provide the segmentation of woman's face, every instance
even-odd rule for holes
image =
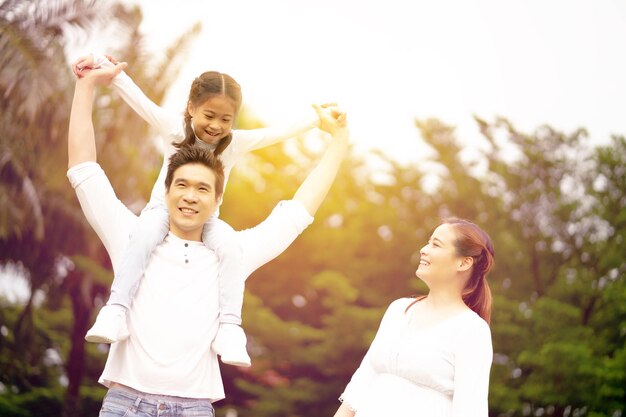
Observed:
[[[236,112],[236,108],[231,99],[224,95],[217,95],[211,97],[199,106],[194,106],[189,102],[188,110],[192,118],[193,129],[197,137],[204,142],[213,145],[217,144],[231,132]]]
[[[463,258],[458,256],[454,245],[456,238],[456,232],[453,226],[449,224],[442,224],[435,229],[428,242],[420,251],[420,262],[416,271],[416,275],[428,285],[435,281],[440,281],[455,277],[457,270]]]

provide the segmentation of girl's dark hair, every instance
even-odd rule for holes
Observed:
[[[494,258],[495,254],[492,242],[488,234],[475,224],[467,220],[454,217],[443,219],[442,224],[448,224],[454,227],[456,232],[457,238],[454,243],[457,255],[461,257],[473,257],[473,263],[471,275],[462,292],[462,297],[465,304],[482,318],[489,324],[491,316],[492,298],[490,288],[486,280],[486,276],[494,265]],[[406,311],[417,302],[425,298],[425,294],[416,297],[415,301],[408,306]]]
[[[200,164],[210,169],[215,175],[215,193],[216,199],[222,196],[224,188],[224,173],[223,166],[221,162],[214,153],[208,150],[193,146],[188,146],[180,149],[171,156],[169,160],[168,168],[165,180],[165,188],[168,193],[174,177],[175,171],[182,166],[189,164]]]
[[[241,87],[232,77],[226,74],[214,71],[209,71],[203,73],[193,81],[190,89],[188,101],[192,106],[197,107],[201,105],[213,96],[224,95],[231,99],[237,112],[240,108],[242,101]],[[179,149],[194,145],[197,139],[192,126],[190,113],[186,105],[184,115],[184,131],[185,135],[184,139],[180,142],[172,144]],[[218,156],[225,150],[232,140],[232,131],[219,142],[213,153]]]

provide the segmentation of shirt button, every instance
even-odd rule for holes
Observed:
[[[190,261],[187,259],[185,259],[185,263],[188,263]]]
[[[188,247],[188,243],[185,243],[184,246],[187,247]]]

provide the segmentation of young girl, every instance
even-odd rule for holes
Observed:
[[[114,87],[131,107],[152,126],[156,128],[163,141],[165,158],[148,204],[141,214],[139,223],[113,281],[109,300],[99,313],[93,327],[87,332],[86,341],[97,343],[113,343],[129,336],[126,324],[126,313],[152,252],[158,243],[162,241],[168,232],[168,216],[164,201],[164,179],[169,157],[179,148],[189,146],[199,146],[213,151],[224,163],[224,188],[232,167],[248,152],[297,136],[319,125],[319,116],[295,125],[280,129],[231,130],[242,101],[240,85],[231,76],[213,71],[203,73],[192,82],[183,122],[179,116],[167,112],[149,100],[123,71],[116,75],[114,70],[112,82]],[[245,277],[241,270],[241,250],[234,238],[234,230],[218,218],[217,212],[205,226],[202,239],[206,246],[215,251],[219,259],[220,313],[220,326],[212,347],[225,363],[238,366],[250,366],[251,362],[246,349],[246,336],[240,326]],[[113,67],[118,63],[110,57],[88,55],[80,58],[73,65],[73,71],[80,79],[85,68]],[[324,112],[338,118],[339,113],[333,105],[313,106],[319,115]]]

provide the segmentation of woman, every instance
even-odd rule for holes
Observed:
[[[412,299],[400,299],[393,302],[386,311],[377,334],[361,364],[340,398],[342,403],[334,417],[426,416],[431,417],[488,416],[487,401],[490,369],[493,353],[489,326],[491,307],[491,293],[485,277],[493,265],[494,250],[489,236],[476,225],[466,220],[452,218],[444,220],[435,230],[426,245],[420,251],[420,261],[416,274],[429,288],[428,295]]]

